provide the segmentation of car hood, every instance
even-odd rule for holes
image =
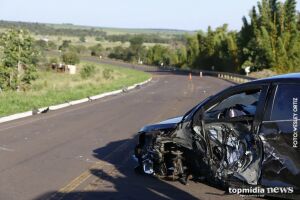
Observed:
[[[170,129],[175,128],[178,123],[182,120],[183,116],[179,116],[179,117],[172,118],[159,122],[159,123],[147,125],[143,127],[140,131],[141,132],[148,132],[158,130],[166,129]]]

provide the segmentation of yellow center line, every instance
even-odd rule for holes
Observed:
[[[51,200],[55,199],[56,200],[60,200],[64,198],[64,196],[73,191],[77,188],[84,182],[89,179],[92,175],[90,171],[90,169],[99,168],[101,168],[103,161],[99,161],[91,166],[88,170],[85,171],[81,174],[66,185],[60,189],[54,194],[47,199],[47,200]],[[121,149],[127,146],[130,141],[130,140],[122,144],[117,148],[109,154],[102,159],[105,160],[106,160],[115,153],[119,151]]]
[[[90,178],[92,174],[91,174],[89,170],[88,170],[84,172],[80,175],[74,179],[69,183],[58,191],[60,193],[67,193],[71,192],[78,187],[78,186],[89,178]]]
[[[77,177],[75,178],[66,185],[60,189],[54,194],[47,199],[47,200],[51,200],[55,199],[56,200],[60,200],[64,198],[68,193],[70,193],[80,186],[82,183],[89,179],[92,175],[90,171],[90,169],[96,168],[100,168],[103,163],[103,161],[99,161],[93,165],[87,170],[82,173]],[[130,140],[122,144],[117,148],[109,154],[102,159],[102,160],[106,160],[107,159],[116,152],[123,148],[125,146],[130,142]],[[153,75],[153,78],[161,77],[162,76]]]

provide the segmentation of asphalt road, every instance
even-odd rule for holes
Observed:
[[[225,192],[203,183],[197,183],[190,181],[188,185],[183,185],[177,182],[169,182],[142,175],[135,174],[133,170],[135,163],[131,157],[136,138],[136,133],[143,125],[156,122],[171,117],[181,115],[203,99],[231,85],[230,83],[213,77],[193,77],[192,81],[188,80],[188,76],[171,73],[153,73],[153,80],[148,84],[132,91],[90,102],[7,123],[0,125],[0,200],[55,199],[224,199],[241,198],[237,196],[224,195]]]

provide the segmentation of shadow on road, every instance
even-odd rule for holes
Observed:
[[[85,184],[75,191],[65,194],[64,193],[52,192],[47,193],[36,198],[36,200],[53,199],[66,199],[70,200],[77,199],[102,199],[100,200],[107,199],[129,199],[136,200],[141,199],[145,200],[150,199],[158,200],[175,199],[198,199],[190,194],[166,182],[149,176],[138,174],[134,172],[135,162],[131,157],[133,152],[133,148],[135,144],[135,139],[126,139],[128,140],[123,140],[112,142],[101,148],[94,150],[94,156],[99,159],[99,162],[90,169],[90,172],[94,177],[88,181],[89,183]]]

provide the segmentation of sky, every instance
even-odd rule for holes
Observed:
[[[242,17],[247,16],[252,6],[256,5],[258,0],[86,0],[82,1],[70,0],[0,0],[0,20],[23,21],[29,22],[62,23],[70,23],[78,25],[83,25],[103,27],[136,28],[160,28],[190,30],[206,30],[209,25],[214,28],[225,23],[229,24],[230,30],[239,30],[242,25]],[[300,10],[300,2],[297,0],[297,10]]]

